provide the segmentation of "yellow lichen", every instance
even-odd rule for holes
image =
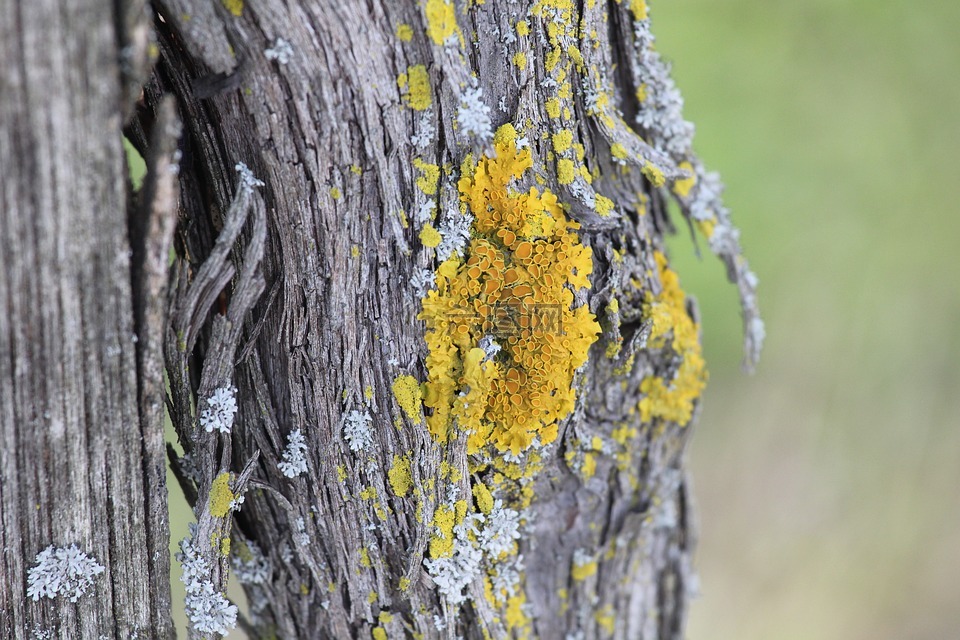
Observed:
[[[552,135],[553,150],[558,154],[564,153],[571,148],[573,137],[572,131],[568,129],[565,129],[553,134]]]
[[[610,198],[597,194],[595,200],[595,209],[599,216],[609,216],[614,207],[614,203]]]
[[[524,52],[517,52],[512,58],[512,62],[518,69],[523,70],[526,68],[527,62],[527,58]]]
[[[436,195],[440,176],[440,169],[438,165],[427,163],[419,158],[415,158],[413,162],[414,166],[418,169],[421,175],[417,178],[416,183],[418,187],[427,195]]]
[[[646,162],[642,170],[643,175],[647,178],[654,187],[662,187],[665,183],[665,177],[662,171],[650,162]]]
[[[628,156],[626,149],[621,143],[615,143],[610,146],[611,153],[613,157],[622,160],[626,160]]]
[[[612,605],[608,604],[594,613],[594,618],[599,626],[609,635],[613,635],[615,631],[615,625],[616,617]]]
[[[428,25],[427,32],[432,41],[437,45],[442,45],[452,36],[459,32],[456,19],[454,3],[443,0],[426,0],[425,13]]]
[[[237,17],[241,16],[244,6],[243,0],[222,0],[223,6],[233,15]]]
[[[581,581],[595,574],[596,574],[598,566],[596,560],[592,560],[582,563],[575,563],[571,571],[571,575],[575,581]]]
[[[422,394],[420,385],[414,377],[409,375],[403,375],[396,378],[392,385],[392,390],[395,398],[398,404],[409,419],[415,424],[422,424],[421,412]]]
[[[400,578],[398,585],[398,589],[402,592],[406,592],[409,588],[411,583],[411,579],[405,576]]]
[[[407,72],[399,75],[397,80],[398,86],[404,93],[403,98],[407,105],[413,109],[419,111],[428,109],[432,103],[432,96],[429,75],[424,65],[420,64],[408,67]]]
[[[686,296],[680,287],[678,275],[668,267],[666,256],[657,250],[655,259],[662,290],[656,297],[647,292],[643,315],[653,320],[649,342],[652,349],[669,348],[681,358],[671,381],[652,375],[645,377],[639,390],[645,395],[638,405],[642,420],[646,422],[656,418],[672,421],[682,426],[689,423],[695,402],[700,396],[706,385],[707,377],[699,337],[699,329],[686,310]]]
[[[522,20],[516,23],[516,30],[517,34],[521,36],[525,36],[529,34],[530,30],[529,24],[526,21]]]
[[[370,568],[372,565],[369,554],[368,549],[364,547],[359,552],[361,566],[368,568]]]
[[[338,481],[342,482],[346,479],[347,475],[345,467],[342,465],[338,465],[336,469],[337,474],[338,478]]]
[[[409,492],[413,483],[411,472],[411,462],[409,458],[402,456],[394,455],[392,466],[388,472],[388,480],[395,494],[399,497],[405,497]]]
[[[386,631],[382,626],[378,626],[372,629],[372,640],[387,640],[388,636]]]
[[[545,106],[547,113],[549,117],[554,119],[560,117],[560,104],[558,98],[550,98],[545,102]]]
[[[371,591],[368,595],[367,599],[368,603],[368,604],[372,604],[377,601],[378,597],[378,595],[376,591]]]
[[[372,386],[368,385],[364,388],[364,397],[368,400],[372,399],[374,395],[373,389]]]
[[[559,160],[557,164],[557,179],[560,184],[569,184],[573,182],[575,176],[574,165],[572,160],[564,158]]]
[[[431,224],[427,223],[424,226],[419,235],[421,242],[424,246],[433,248],[438,246],[442,239],[440,234]]]
[[[411,41],[413,34],[413,30],[410,25],[405,23],[397,24],[396,30],[396,34],[398,38],[402,41],[407,42]]]
[[[645,0],[630,0],[629,8],[633,15],[635,20],[639,21],[647,19],[647,8]]]
[[[494,504],[494,500],[488,487],[484,483],[478,482],[472,485],[472,492],[478,508],[481,513],[488,514],[492,511]]]
[[[469,434],[468,452],[473,453],[490,443],[498,450],[517,453],[528,448],[536,436],[544,445],[556,440],[558,422],[571,413],[576,399],[572,384],[574,373],[586,360],[588,350],[599,332],[599,325],[585,305],[572,309],[573,289],[589,287],[593,252],[578,241],[576,222],[568,220],[555,195],[548,190],[517,192],[509,186],[533,165],[529,149],[518,150],[508,131],[494,145],[497,157],[484,157],[462,174],[458,186],[462,200],[474,215],[473,236],[463,259],[453,258],[442,263],[436,273],[437,288],[426,295],[420,316],[430,327],[425,337],[429,350],[424,404],[434,411],[426,420],[433,436],[444,442],[455,425]],[[493,359],[478,345],[483,336],[494,336],[503,350]]]
[[[335,186],[330,188],[329,192],[331,197],[335,200],[339,200],[340,199],[342,194],[341,193],[340,189]]]
[[[690,173],[691,177],[689,178],[684,178],[675,180],[672,188],[675,194],[685,199],[689,194],[696,182],[696,177],[692,165],[688,162],[685,161],[678,164],[678,168],[685,170]]]
[[[455,514],[453,509],[445,505],[439,505],[435,510],[432,524],[436,530],[429,543],[429,553],[432,558],[450,557],[453,553],[454,536],[453,531],[455,524]]]
[[[211,515],[218,518],[224,518],[230,511],[232,502],[236,499],[236,495],[232,492],[229,485],[230,479],[230,472],[225,472],[218,475],[214,480],[211,486],[209,496],[209,507]]]

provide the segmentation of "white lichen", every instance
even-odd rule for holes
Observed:
[[[482,87],[471,87],[464,90],[460,97],[460,105],[457,112],[457,121],[461,131],[465,134],[474,136],[485,142],[490,140],[493,135],[492,122],[490,116],[490,109],[482,100]]]
[[[240,552],[234,551],[231,557],[231,564],[233,575],[246,585],[267,583],[271,574],[271,568],[269,560],[264,555],[258,545],[251,541],[244,542],[245,549],[241,549]]]
[[[235,398],[236,388],[231,386],[225,386],[217,389],[206,399],[207,407],[201,412],[200,424],[208,433],[217,430],[223,433],[230,433],[235,415],[238,409]]]
[[[456,206],[446,207],[440,229],[441,241],[436,250],[438,259],[442,262],[454,256],[460,257],[465,247],[470,240],[470,231],[474,218],[468,213],[461,213]]]
[[[211,570],[209,564],[201,555],[195,545],[193,536],[196,532],[196,524],[191,524],[190,533],[180,543],[180,551],[176,559],[181,563],[182,573],[181,580],[186,588],[185,609],[192,629],[202,633],[210,633],[225,634],[235,627],[238,610],[236,606],[230,603],[222,593],[217,592],[210,578]]]
[[[503,554],[508,554],[513,551],[514,541],[520,539],[519,527],[520,515],[518,511],[503,506],[502,500],[496,499],[493,508],[486,518],[484,527],[480,536],[480,547],[494,560]]]
[[[241,192],[250,193],[255,188],[263,187],[266,184],[261,180],[257,179],[245,163],[240,162],[235,165],[235,169],[239,175],[239,182],[238,187]]]
[[[306,455],[306,443],[300,429],[291,432],[288,436],[287,444],[282,454],[282,460],[278,463],[278,467],[285,476],[289,478],[293,478],[307,472]]]
[[[264,50],[264,54],[267,59],[276,61],[282,65],[287,65],[293,56],[293,49],[290,43],[281,37],[277,37],[271,48]]]
[[[368,411],[363,411],[353,410],[346,415],[343,430],[343,437],[347,442],[350,450],[356,453],[365,450],[370,447],[373,441],[372,419]]]
[[[68,598],[72,602],[76,602],[92,584],[94,577],[104,572],[105,568],[78,548],[74,543],[68,547],[60,548],[50,545],[36,556],[36,566],[29,569],[27,580],[27,595],[36,601],[43,597],[54,598],[58,595]]]
[[[479,534],[477,524],[485,519],[479,514],[469,514],[453,530],[455,536],[452,556],[424,560],[424,564],[432,578],[440,594],[453,606],[460,606],[469,596],[463,593],[464,588],[480,576],[483,557],[483,551],[472,541],[477,539]]]
[[[435,286],[435,275],[433,271],[429,269],[419,269],[410,277],[410,283],[418,297],[422,297]],[[442,247],[442,242],[440,246]]]
[[[411,137],[412,144],[419,149],[424,149],[431,145],[434,141],[436,136],[436,127],[434,123],[434,113],[429,109],[422,113],[417,123],[417,133]]]

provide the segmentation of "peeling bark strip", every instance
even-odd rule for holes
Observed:
[[[688,221],[726,263],[743,301],[748,368],[755,362],[762,338],[753,275],[743,259],[716,180],[691,152],[692,126],[681,118],[681,98],[653,46],[644,0],[273,2],[163,0],[155,3],[161,60],[145,92],[144,125],[163,94],[176,94],[185,126],[175,287],[165,349],[172,417],[187,454],[173,463],[199,521],[182,545],[194,637],[232,627],[237,612],[221,597],[230,563],[246,587],[252,610],[237,621],[258,637],[404,637],[681,638],[690,585],[693,534],[683,470],[683,448],[706,380],[694,302],[686,298],[665,256],[666,198],[675,197]],[[549,304],[562,323],[548,324]]]
[[[171,633],[167,517],[163,439],[163,382],[158,339],[166,318],[162,298],[165,285],[173,183],[154,178],[156,199],[129,210],[133,243],[128,240],[128,189],[121,126],[148,74],[147,46],[152,28],[143,2],[109,2],[102,0],[41,0],[5,4],[0,16],[0,295],[0,638],[165,638]],[[155,138],[154,175],[165,170],[176,142],[170,132]],[[176,129],[172,112],[168,107],[163,126]]]

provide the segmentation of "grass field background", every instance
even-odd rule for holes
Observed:
[[[960,2],[817,0],[676,0],[651,6],[659,51],[675,63],[674,74],[687,101],[686,116],[697,125],[696,147],[709,166],[721,172],[746,253],[761,280],[761,302],[768,329],[767,348],[755,377],[739,373],[740,331],[736,294],[715,258],[697,260],[686,236],[673,240],[671,256],[687,291],[697,296],[702,308],[705,349],[712,378],[690,451],[701,532],[697,561],[702,594],[693,604],[688,633],[690,640],[942,640],[960,637],[960,289],[957,151],[960,139]],[[173,540],[183,537],[189,512],[172,483]],[[174,598],[182,625],[182,585],[174,580]]]

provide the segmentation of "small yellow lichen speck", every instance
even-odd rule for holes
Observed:
[[[411,41],[413,34],[413,30],[410,25],[405,23],[397,24],[396,30],[396,34],[399,39],[404,42],[408,42]]]
[[[615,631],[615,625],[616,617],[612,605],[608,604],[595,613],[594,617],[598,625],[609,635],[613,635]]]
[[[378,595],[376,591],[371,591],[368,595],[368,596],[367,600],[369,604],[372,604],[377,601],[378,597]]]
[[[404,93],[404,100],[408,106],[415,110],[420,111],[428,109],[432,103],[432,97],[430,81],[428,71],[424,65],[420,64],[408,67],[407,72],[399,75],[397,80],[398,86]]]
[[[410,459],[404,456],[394,455],[392,465],[388,472],[388,480],[394,493],[399,497],[405,497],[409,492],[413,483],[411,472],[411,463]]]
[[[372,565],[368,549],[364,546],[359,553],[361,566],[368,568],[370,568]]]
[[[686,310],[686,296],[680,287],[678,275],[668,267],[666,256],[657,250],[655,257],[662,290],[657,297],[647,292],[643,315],[653,321],[649,342],[650,346],[655,349],[668,347],[681,358],[681,362],[670,382],[656,375],[647,376],[641,383],[640,391],[645,395],[638,405],[642,421],[647,422],[654,418],[669,420],[683,426],[689,423],[695,402],[700,396],[706,385],[707,377],[699,337],[699,329]]]
[[[405,592],[409,589],[411,582],[410,578],[405,576],[400,578],[398,585],[398,587],[401,592]]]
[[[368,400],[372,399],[374,395],[373,389],[372,386],[368,385],[364,388],[364,397]]]
[[[495,135],[495,157],[485,157],[462,173],[458,186],[462,199],[474,216],[473,237],[462,258],[447,259],[437,270],[437,288],[426,295],[420,317],[429,323],[425,338],[429,349],[424,404],[434,411],[426,422],[435,439],[446,441],[455,426],[468,433],[468,453],[475,453],[489,443],[498,451],[523,452],[537,436],[543,445],[556,440],[558,423],[574,409],[576,393],[572,386],[574,373],[586,361],[588,348],[595,342],[600,327],[586,305],[572,309],[573,289],[589,287],[593,252],[578,241],[576,222],[568,220],[554,194],[549,191],[516,192],[509,185],[533,166],[530,149],[516,149],[513,126]],[[508,319],[504,310],[522,308],[516,333],[501,341],[502,350],[497,358],[489,358],[478,342]],[[535,311],[542,305],[555,305],[561,316],[554,325]]]
[[[687,178],[678,179],[674,181],[672,189],[674,193],[683,198],[687,198],[696,181],[696,177],[692,164],[685,161],[678,164],[678,168],[682,169],[690,173],[691,177]]]
[[[442,45],[453,35],[459,32],[456,19],[454,3],[443,0],[427,0],[425,10],[428,25],[427,32],[432,41],[437,45]]]
[[[339,200],[340,199],[342,194],[341,193],[340,189],[335,186],[330,188],[329,192],[331,197],[335,200]]]
[[[516,22],[516,30],[517,34],[521,36],[525,36],[529,34],[530,30],[529,23],[524,20]]]
[[[628,156],[627,152],[624,146],[620,143],[614,143],[611,147],[611,153],[614,158],[621,160],[625,160]]]
[[[372,640],[388,640],[388,636],[386,631],[382,626],[378,626],[372,629]]]
[[[431,224],[427,223],[424,226],[419,235],[422,244],[427,247],[433,248],[439,245],[442,239],[440,234]]]
[[[440,176],[440,169],[438,165],[427,163],[419,158],[415,158],[413,162],[414,166],[418,169],[421,175],[416,179],[417,187],[427,195],[436,195]]]
[[[598,566],[596,560],[593,560],[580,564],[575,563],[571,571],[571,575],[575,581],[582,581],[591,576],[596,574]]]
[[[545,106],[547,113],[550,118],[555,119],[560,117],[560,104],[558,98],[550,98],[545,102]]]
[[[243,0],[222,0],[223,6],[233,15],[237,17],[241,16],[244,6]]]
[[[351,257],[356,258],[360,256],[360,249],[358,245],[352,245],[351,248]]]
[[[409,375],[403,375],[396,378],[392,385],[392,391],[397,402],[408,418],[415,424],[422,424],[421,412],[422,394],[420,385],[414,377]]]
[[[512,62],[518,69],[523,70],[527,67],[527,58],[524,52],[517,52],[512,58]]]
[[[218,475],[214,480],[211,486],[209,497],[209,506],[211,515],[218,518],[224,518],[229,512],[231,507],[231,503],[236,499],[236,495],[232,492],[229,485],[230,477],[230,472],[225,472]]]
[[[454,538],[453,529],[455,525],[455,515],[453,509],[445,505],[439,505],[435,511],[432,524],[437,530],[431,538],[429,544],[429,553],[432,558],[450,557],[453,553]]]
[[[351,172],[358,176],[362,175],[363,171],[361,167],[359,165],[355,164],[351,164],[349,168]]]

